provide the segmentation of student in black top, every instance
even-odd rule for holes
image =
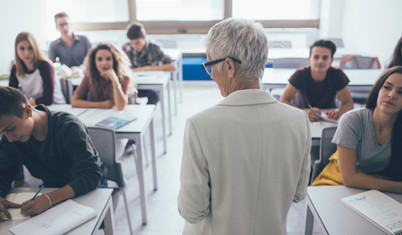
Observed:
[[[32,215],[39,214],[45,211],[55,204],[74,197],[82,195],[96,188],[103,179],[105,174],[101,169],[102,164],[87,132],[86,128],[82,122],[72,115],[64,112],[51,112],[44,106],[40,105],[34,108],[29,104],[24,96],[19,90],[9,87],[0,87],[0,132],[4,134],[0,144],[0,211],[10,218],[7,208],[14,207],[21,207],[22,212]],[[4,199],[10,189],[12,180],[17,171],[20,163],[23,163],[34,177],[41,179],[46,187],[58,187],[59,189],[37,197],[32,201],[25,202],[21,205],[15,204]]]

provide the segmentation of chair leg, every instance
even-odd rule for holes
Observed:
[[[134,235],[133,228],[132,230],[131,220],[128,207],[128,203],[125,189],[123,189],[123,194],[125,206],[126,213],[127,217],[127,221],[129,226],[130,234],[133,235]]]

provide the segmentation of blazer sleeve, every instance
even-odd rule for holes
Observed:
[[[188,222],[192,224],[199,222],[205,217],[209,215],[210,209],[210,192],[211,194],[209,175],[208,164],[204,155],[197,133],[196,129],[190,119],[186,123],[183,147],[183,154],[180,179],[181,181],[181,186],[178,197],[178,206],[180,215]]]
[[[304,199],[307,193],[307,188],[309,181],[311,165],[310,164],[311,159],[310,155],[312,140],[309,126],[310,126],[308,118],[306,114],[307,113],[304,113],[304,117],[306,124],[303,126],[307,127],[307,132],[308,134],[305,145],[305,151],[301,154],[303,154],[303,158],[302,163],[299,180],[297,186],[296,192],[294,197],[293,202],[298,202]]]

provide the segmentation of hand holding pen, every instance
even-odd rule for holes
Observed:
[[[42,184],[36,193],[31,200],[25,201],[26,202],[22,203],[21,208],[22,213],[24,213],[30,215],[34,215],[39,214],[50,208],[48,200],[46,196],[47,195],[42,195],[38,196],[40,192],[43,188],[43,186]]]
[[[313,107],[309,104],[308,105],[309,109],[307,110],[306,111],[308,115],[310,121],[315,122],[313,121],[318,121],[322,119],[321,114],[321,110],[319,108]]]

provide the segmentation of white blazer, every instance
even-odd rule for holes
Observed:
[[[286,218],[292,202],[297,202],[305,197],[310,173],[310,159],[311,137],[308,117],[305,112],[277,101],[267,92],[257,89],[235,91],[218,104],[188,119],[186,125],[184,140],[181,173],[181,186],[178,198],[179,212],[186,222],[183,234],[217,235],[286,234]]]

